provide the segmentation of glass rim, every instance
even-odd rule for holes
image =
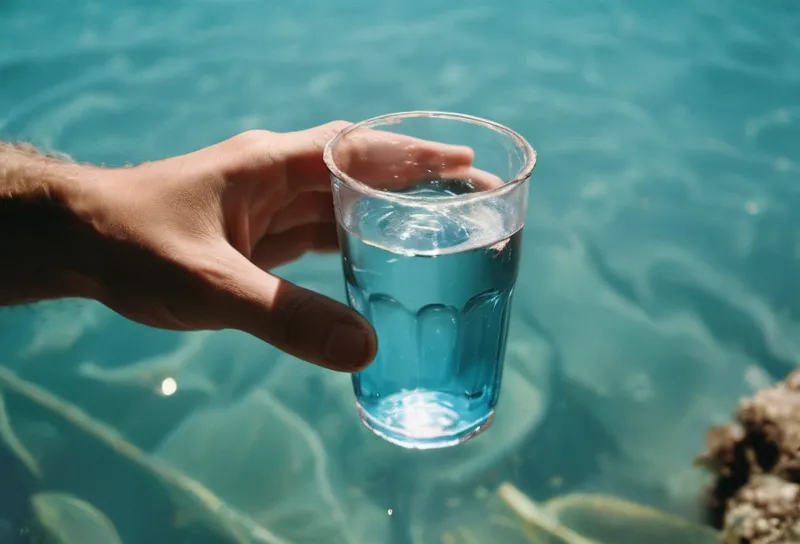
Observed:
[[[473,115],[451,112],[418,110],[385,114],[354,123],[344,128],[326,143],[323,154],[324,163],[331,174],[347,186],[365,196],[372,196],[399,203],[434,206],[476,202],[501,196],[509,192],[530,178],[537,162],[537,152],[519,133],[499,123]],[[414,118],[425,117],[455,120],[482,126],[503,134],[511,139],[524,154],[524,163],[511,180],[505,181],[501,186],[480,192],[448,196],[440,196],[435,198],[384,191],[374,188],[348,175],[340,169],[333,157],[333,149],[346,135],[360,128],[367,128],[388,122],[393,119]]]

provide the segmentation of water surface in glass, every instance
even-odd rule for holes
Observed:
[[[37,523],[56,529],[65,514],[79,520],[73,542],[113,542],[110,526],[124,543],[360,543],[530,542],[501,500],[518,497],[505,482],[534,501],[586,491],[609,493],[694,519],[704,477],[690,465],[708,426],[729,418],[739,396],[782,376],[796,364],[800,350],[800,223],[797,181],[800,176],[800,15],[794,2],[585,0],[557,2],[419,0],[272,2],[250,0],[30,2],[0,1],[0,137],[32,140],[83,160],[119,165],[190,151],[250,128],[295,130],[337,118],[359,120],[391,111],[423,109],[467,112],[512,126],[541,154],[530,195],[518,284],[510,324],[503,389],[494,426],[462,447],[426,452],[402,450],[374,436],[357,421],[349,377],[307,366],[235,332],[180,334],[137,327],[96,304],[66,301],[0,311],[0,542],[13,542]],[[286,277],[345,301],[339,258],[309,257],[281,271]]]

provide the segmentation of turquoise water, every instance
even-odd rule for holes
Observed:
[[[66,301],[0,311],[0,377],[8,420],[18,443],[5,438],[0,461],[0,542],[18,540],[36,511],[53,526],[54,512],[74,512],[84,531],[108,531],[97,511],[109,518],[126,543],[239,542],[446,543],[475,541],[530,542],[523,537],[501,539],[489,506],[499,483],[507,482],[537,501],[578,491],[608,493],[697,519],[697,498],[705,479],[690,466],[709,425],[729,419],[738,397],[780,377],[797,364],[800,347],[800,62],[800,11],[795,1],[593,0],[558,2],[420,0],[271,2],[246,0],[57,2],[6,0],[0,3],[0,136],[32,140],[87,161],[115,164],[150,160],[195,149],[252,127],[291,131],[338,118],[356,120],[391,111],[418,109],[455,110],[493,119],[521,132],[540,153],[531,193],[500,403],[493,428],[461,447],[433,452],[410,452],[378,440],[358,423],[349,377],[311,368],[236,332],[181,334],[144,329],[94,304]],[[344,301],[342,270],[336,257],[307,257],[281,272],[288,277]],[[29,497],[43,490],[69,494],[37,496],[38,509],[29,508]]]
[[[500,394],[502,363],[507,337],[512,295],[519,268],[522,233],[491,203],[479,204],[463,210],[414,208],[367,197],[345,210],[340,235],[348,302],[374,325],[380,349],[372,365],[352,377],[356,399],[365,424],[381,436],[405,447],[424,449],[451,446],[473,437],[491,423]],[[458,194],[438,182],[421,184],[410,193],[430,200]]]

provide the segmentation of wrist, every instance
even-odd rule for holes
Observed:
[[[61,163],[51,171],[52,175],[46,180],[52,206],[57,207],[56,220],[64,235],[55,242],[63,244],[63,251],[55,250],[57,254],[61,255],[59,273],[63,289],[67,292],[64,296],[100,299],[102,288],[98,271],[102,264],[103,250],[103,237],[97,226],[100,217],[104,212],[103,193],[102,188],[114,170],[88,165],[68,163]]]
[[[0,265],[0,304],[22,303],[54,298],[73,297],[95,298],[95,287],[86,266],[92,245],[91,227],[80,217],[77,211],[98,169],[40,155],[31,148],[3,146],[0,150]]]

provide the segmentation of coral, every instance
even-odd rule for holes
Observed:
[[[746,484],[735,496],[728,501],[724,524],[725,544],[787,544],[800,542],[800,485],[769,475],[758,475]]]
[[[709,494],[708,507],[709,520],[714,526],[722,528],[727,538],[726,543],[769,544],[800,542],[800,370],[792,373],[782,382],[741,401],[733,423],[713,428],[707,433],[707,450],[697,461],[715,475],[715,481]]]

